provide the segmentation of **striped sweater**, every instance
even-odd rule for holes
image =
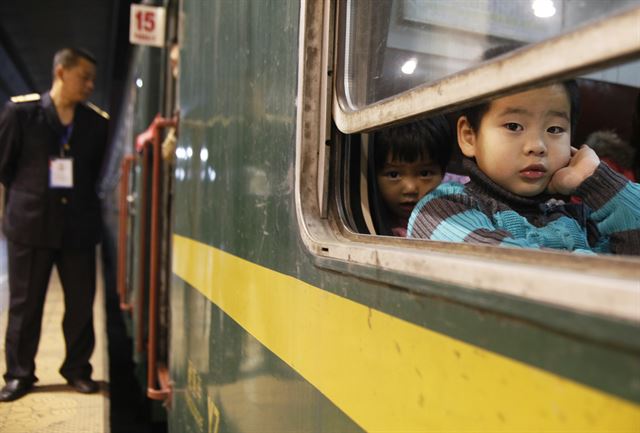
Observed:
[[[465,185],[453,183],[444,183],[424,197],[414,208],[408,224],[408,237],[453,242],[462,242],[531,248],[549,248],[590,253],[606,253],[640,255],[640,185],[629,181],[609,168],[606,164],[601,163],[594,173],[579,186],[575,194],[583,200],[581,204],[565,204],[547,195],[524,197],[513,194],[496,184],[480,171],[473,160],[465,160],[465,166],[470,173],[471,181]]]

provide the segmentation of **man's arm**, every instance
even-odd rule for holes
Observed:
[[[20,126],[15,104],[8,102],[0,114],[0,182],[8,188],[15,174],[15,167],[19,147],[20,133]]]

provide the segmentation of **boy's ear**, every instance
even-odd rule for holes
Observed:
[[[465,115],[458,118],[457,125],[457,132],[458,144],[462,153],[468,157],[474,157],[476,148],[475,146],[476,142],[476,134],[468,120]]]

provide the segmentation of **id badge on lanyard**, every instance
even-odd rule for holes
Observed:
[[[51,157],[49,165],[49,183],[51,188],[73,188],[73,158],[65,156],[65,151],[69,149],[69,140],[73,129],[73,125],[69,125],[66,129],[64,134],[61,138],[60,157]]]
[[[50,188],[73,188],[73,158],[52,158],[50,161]]]

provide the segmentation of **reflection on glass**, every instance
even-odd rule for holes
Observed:
[[[345,102],[354,110],[422,84],[431,82],[473,66],[481,61],[483,53],[492,47],[506,45],[521,46],[547,39],[592,20],[603,18],[631,5],[638,5],[637,0],[599,1],[568,0],[348,0],[346,4],[343,40],[344,50],[341,61],[344,68],[343,85]]]
[[[202,162],[206,162],[208,159],[208,152],[207,148],[203,147],[200,152],[200,158]]]
[[[216,170],[210,167],[206,169],[208,174],[209,180],[213,182],[216,178]]]
[[[532,8],[535,16],[541,18],[548,18],[553,16],[556,14],[556,10],[552,0],[534,0],[532,3]]]

